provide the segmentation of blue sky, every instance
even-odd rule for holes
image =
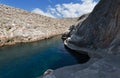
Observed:
[[[48,16],[57,18],[66,17],[76,17],[81,15],[85,13],[91,12],[91,11],[98,2],[100,0],[0,0],[0,3],[3,4],[9,5],[12,6],[23,9],[29,11],[40,14]]]

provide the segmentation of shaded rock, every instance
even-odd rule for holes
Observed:
[[[120,63],[118,59],[119,57],[120,59],[120,56],[112,56],[104,58],[100,59],[97,59],[93,58],[87,63],[80,65],[81,64],[77,65],[70,66],[64,67],[53,71],[55,72],[51,75],[53,76],[49,75],[49,78],[68,78],[66,77],[73,78],[91,78],[89,77],[94,78],[120,78],[120,73],[119,75],[120,69]],[[42,78],[46,78],[46,76],[42,76],[44,77],[40,77]]]
[[[86,52],[82,51],[77,52],[77,51],[71,49],[66,46],[64,46],[67,51],[73,56],[74,56],[74,57],[79,64],[83,64],[89,61],[90,59],[90,57]]]
[[[66,44],[64,44],[70,48],[74,49],[76,48],[72,48],[71,45],[73,45],[79,48],[79,49],[82,48],[90,49],[94,50],[103,49],[109,50],[107,52],[113,53],[118,50],[115,50],[114,45],[115,47],[119,47],[120,39],[120,4],[119,6],[120,0],[101,0],[98,4],[94,9],[93,11],[88,17],[82,24],[76,24],[77,28],[74,33],[72,33],[70,37],[69,37],[65,40]],[[114,52],[113,50],[112,48],[114,48]],[[119,48],[115,48],[117,49]]]
[[[70,37],[75,28],[75,26],[73,24],[71,27],[70,25],[69,31],[64,33],[61,38],[63,41],[67,39],[69,37]]]
[[[78,19],[77,23],[73,25],[71,25],[68,31],[63,34],[61,38],[62,38],[63,42],[65,40],[73,34],[78,27],[77,25],[79,24],[80,25],[89,15],[90,14],[85,14],[81,16],[78,18]]]
[[[70,31],[70,33],[72,32],[64,42],[65,45],[69,48],[78,52],[84,51],[88,53],[89,54],[91,58],[87,63],[83,64],[76,65],[65,67],[55,70],[53,74],[55,78],[68,78],[66,77],[73,78],[120,78],[120,60],[119,62],[120,56],[120,0],[101,0],[98,4],[94,9],[92,13],[90,14],[86,20],[81,23],[83,24],[79,23],[77,24],[74,32]],[[49,78],[53,78],[52,76]]]
[[[55,70],[54,71],[54,72],[50,78],[54,78],[52,76],[54,75],[55,78],[67,78],[67,77],[71,78],[75,78],[75,73],[88,67],[96,61],[99,59],[91,59],[90,61],[85,64],[80,65],[78,64],[79,65],[68,66]],[[43,78],[47,76],[42,76],[44,77],[40,77]],[[49,74],[49,76],[50,76],[50,75]]]

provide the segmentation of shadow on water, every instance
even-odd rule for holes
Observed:
[[[90,59],[89,55],[85,52],[83,51],[78,52],[69,48],[68,47],[64,45],[65,49],[79,62],[77,63],[83,64],[89,61]]]

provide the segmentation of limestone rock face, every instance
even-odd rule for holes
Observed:
[[[68,78],[66,77],[73,78],[120,78],[120,56],[120,0],[101,0],[98,4],[94,9],[93,11],[83,23],[81,25],[81,22],[77,24],[75,28],[71,31],[69,32],[72,32],[64,42],[65,45],[69,48],[76,51],[80,52],[80,50],[85,51],[90,55],[91,59],[87,63],[83,64],[76,65],[65,67],[56,70],[51,74],[46,76],[40,77],[43,78]]]
[[[30,12],[9,6],[1,4],[0,5],[0,46],[5,45],[14,44],[20,42],[29,42],[43,39],[48,38],[55,35],[61,34],[66,32],[67,29],[68,31],[69,26],[70,26],[76,22],[78,18],[67,18],[57,19],[44,16],[39,14],[35,14]]]
[[[110,53],[111,52],[116,53],[120,52],[120,22],[120,0],[101,0],[98,4],[94,9],[93,11],[88,17],[82,24],[77,24],[78,28],[76,28],[74,33],[69,37],[65,40],[65,46],[66,44],[69,48],[76,49],[76,50],[82,48],[90,49],[94,50],[99,49],[108,49]],[[75,48],[76,47],[78,48]]]

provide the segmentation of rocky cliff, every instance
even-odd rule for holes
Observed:
[[[69,33],[72,33],[68,36],[67,34],[67,38],[64,42],[65,45],[70,49],[74,50],[78,52],[82,52],[84,51],[89,54],[90,58],[91,58],[87,63],[70,66],[64,67],[51,72],[48,74],[46,74],[42,77],[40,78],[68,78],[66,77],[73,78],[120,78],[120,60],[119,62],[120,56],[120,0],[101,0],[94,9],[92,13],[90,14],[86,20],[77,24]]]
[[[107,52],[119,53],[120,51],[119,52],[120,36],[120,0],[101,0],[97,6],[95,7],[93,11],[85,21],[81,24],[77,24],[77,28],[74,29],[74,33],[70,34],[72,35],[66,39],[65,43],[68,47],[76,50],[79,49],[79,50],[85,48],[83,49],[96,50],[103,49],[110,50]]]
[[[77,18],[68,18],[58,19],[47,17],[42,15],[36,14],[23,10],[9,6],[1,4],[0,5],[0,46],[8,45],[13,44],[20,42],[29,42],[43,39],[51,37],[55,35],[61,34],[65,32],[66,32],[67,29],[68,31],[69,26],[70,26],[76,22],[77,20]]]

